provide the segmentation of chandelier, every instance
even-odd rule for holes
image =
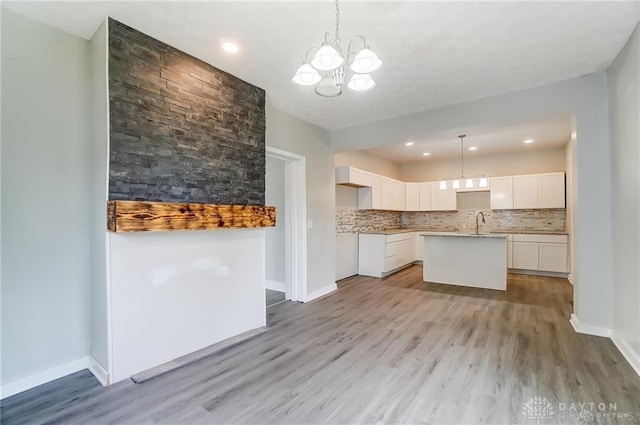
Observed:
[[[333,97],[341,95],[346,74],[351,73],[346,87],[357,92],[366,92],[374,89],[376,84],[369,74],[379,69],[383,63],[369,47],[364,37],[360,35],[354,36],[349,42],[346,55],[343,54],[339,32],[340,14],[338,0],[335,0],[336,20],[335,33],[333,37],[326,31],[324,41],[320,47],[312,47],[307,52],[303,63],[292,78],[293,83],[300,86],[316,86],[314,90],[318,95],[326,97]],[[315,53],[309,62],[309,55],[313,50]],[[361,46],[359,49],[355,46]]]
[[[463,140],[466,135],[459,135],[461,148],[461,175],[453,179],[452,186],[453,189],[460,189],[460,181],[465,179],[465,188],[472,189],[474,186],[473,177],[469,176],[465,176],[464,171],[464,140]],[[488,185],[486,177],[482,175],[479,181],[479,188],[486,188]],[[447,190],[447,185],[445,179],[442,179],[439,186],[441,190]]]

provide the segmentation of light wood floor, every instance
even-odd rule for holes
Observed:
[[[307,304],[285,302],[268,309],[270,330],[253,339],[178,370],[140,384],[124,382],[102,389],[88,372],[81,372],[2,401],[2,424],[42,423],[195,424],[363,424],[367,423],[438,424],[536,424],[536,420],[523,416],[522,405],[534,397],[544,397],[554,408],[553,414],[538,423],[585,423],[561,410],[561,403],[615,403],[616,413],[640,422],[640,380],[608,339],[575,334],[569,323],[572,287],[563,279],[510,275],[507,292],[422,283],[420,266],[414,266],[384,279],[356,277],[343,280],[334,294]],[[623,423],[620,416],[615,420],[594,414],[597,423]]]

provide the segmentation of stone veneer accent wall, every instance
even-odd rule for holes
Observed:
[[[220,204],[265,205],[265,91],[116,21],[109,19],[109,86],[110,134],[109,199]]]
[[[360,232],[402,227],[402,212],[396,211],[370,210],[362,210],[347,208],[338,208],[336,211],[336,233],[356,233]]]
[[[481,225],[484,230],[535,230],[566,231],[566,209],[537,209],[535,210],[491,210],[483,211],[487,223]],[[478,210],[462,210],[450,212],[403,212],[402,221],[404,227],[426,228],[436,230],[462,230],[475,228],[475,215]]]

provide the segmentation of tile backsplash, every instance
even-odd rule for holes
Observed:
[[[360,232],[402,227],[402,212],[398,211],[368,210],[362,210],[350,208],[336,208],[336,233],[356,233]]]
[[[556,231],[566,231],[566,209],[531,209],[529,210],[489,210],[483,211],[487,223],[481,225],[484,230],[533,230]],[[428,228],[435,230],[461,230],[475,228],[475,218],[476,210],[461,210],[445,212],[402,212],[402,227]]]
[[[440,212],[408,212],[373,210],[362,210],[347,208],[337,208],[336,213],[336,233],[354,233],[400,227],[425,228],[432,230],[462,230],[475,228],[475,210],[467,210]],[[489,210],[483,211],[487,222],[481,225],[483,230],[527,230],[566,231],[566,209],[534,209],[530,210]]]

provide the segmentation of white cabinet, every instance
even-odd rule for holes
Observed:
[[[443,211],[456,210],[457,199],[456,196],[456,190],[452,188],[452,182],[448,180],[447,185],[447,189],[440,189],[440,182],[430,182],[431,188],[431,210],[436,211]]]
[[[431,194],[431,186],[432,186],[430,182],[423,183],[419,183],[419,211],[429,211],[432,209]]]
[[[565,179],[563,171],[556,173],[551,173],[527,175],[513,176],[513,208],[518,209],[551,208],[565,208]]]
[[[378,277],[382,277],[392,273],[397,269],[415,262],[416,252],[415,232],[408,232],[391,235],[367,234],[363,233],[359,234],[358,265],[358,274],[365,276]]]
[[[528,270],[538,270],[539,257],[538,259],[539,244],[536,242],[531,242],[513,241],[513,268]]]
[[[424,237],[420,236],[420,232],[416,232],[415,235],[415,243],[416,241],[415,250],[415,261],[424,261]]]
[[[514,209],[513,190],[513,176],[505,176],[503,177],[494,177],[490,179],[491,184],[490,195],[491,209]]]
[[[389,178],[380,176],[382,192],[381,196],[382,200],[382,210],[390,210],[405,211],[405,184],[406,183]]]
[[[509,268],[513,268],[513,242],[508,239],[507,244],[507,267]]]
[[[513,208],[518,209],[530,209],[538,207],[538,175],[521,175],[519,176],[513,176]]]
[[[371,174],[353,167],[345,166],[335,168],[335,174],[336,184],[340,184],[345,185],[356,187],[370,186],[370,183],[367,177]]]
[[[382,190],[379,176],[369,173],[367,174],[366,181],[368,186],[357,188],[358,196],[358,209],[382,209]]]
[[[539,243],[539,271],[560,272],[564,273],[568,272],[567,251],[567,243]]]
[[[568,239],[567,235],[537,235],[527,234],[525,235],[517,234],[513,236],[513,268],[526,270],[550,272],[568,273],[568,251],[567,249]]]
[[[420,183],[406,183],[405,188],[405,211],[420,211]]]
[[[565,208],[565,173],[547,173],[538,175],[538,208]]]

